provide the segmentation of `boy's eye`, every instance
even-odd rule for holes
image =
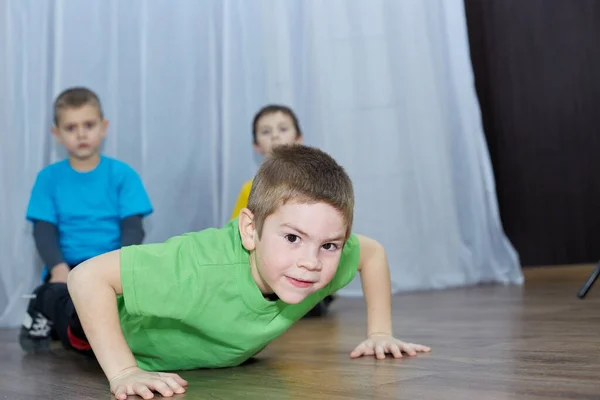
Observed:
[[[296,235],[292,234],[289,234],[285,236],[286,240],[291,243],[297,243],[299,239],[300,238]]]
[[[261,133],[264,135],[266,135],[270,134],[270,130],[263,130]]]
[[[88,129],[92,129],[95,125],[95,123],[93,122],[89,122],[85,124],[86,128]]]
[[[338,249],[338,246],[336,244],[332,243],[327,243],[322,246],[323,248],[324,249],[330,251],[334,251]]]

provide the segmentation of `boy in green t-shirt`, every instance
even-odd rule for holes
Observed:
[[[398,358],[404,352],[411,356],[430,351],[428,347],[396,340],[392,335],[390,278],[384,248],[374,240],[351,233],[354,203],[353,187],[348,175],[330,156],[317,149],[296,145],[278,148],[261,166],[254,180],[247,208],[243,209],[239,217],[220,229],[209,229],[172,238],[163,243],[128,247],[96,257],[81,264],[68,275],[68,288],[88,341],[110,383],[110,390],[118,400],[136,394],[146,399],[152,398],[154,391],[166,396],[184,392],[187,382],[175,374],[149,371],[171,371],[210,367],[228,367],[240,364],[259,352],[326,296],[346,286],[360,270],[368,313],[367,338],[354,349],[350,356],[374,355],[381,360],[387,352]]]

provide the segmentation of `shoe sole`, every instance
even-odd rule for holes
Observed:
[[[28,333],[26,329],[22,329],[19,335],[19,343],[21,348],[24,352],[32,354],[41,353],[46,353],[50,351],[50,347],[52,340],[50,337],[38,339],[32,339]]]

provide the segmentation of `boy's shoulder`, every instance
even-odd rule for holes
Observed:
[[[111,170],[116,171],[122,171],[136,173],[135,169],[125,162],[112,157],[107,157],[109,156],[102,155],[101,158],[102,158],[102,162],[106,164],[107,166],[111,167]]]
[[[143,253],[167,254],[172,251],[176,252],[180,256],[185,254],[185,258],[193,259],[193,264],[197,266],[209,266],[232,265],[248,262],[248,257],[242,245],[237,223],[237,218],[220,228],[207,228],[200,231],[187,233],[169,238],[164,242],[157,244],[147,244],[134,247]]]
[[[68,159],[62,159],[64,160],[57,161],[48,165],[44,167],[38,172],[38,176],[54,176],[55,174],[63,172],[65,169],[69,168],[69,163]]]
[[[196,232],[186,234],[197,256],[197,264],[202,265],[233,264],[237,264],[247,259],[247,255],[244,257],[245,250],[242,245],[238,227],[238,222],[236,218],[220,228],[209,228]]]
[[[101,157],[101,163],[98,169],[98,175],[111,177],[110,178],[109,182],[118,183],[119,185],[124,183],[129,184],[133,182],[139,181],[141,177],[134,168],[127,163],[121,160],[103,155]]]

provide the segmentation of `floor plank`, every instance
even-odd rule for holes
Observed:
[[[527,268],[525,286],[483,286],[440,291],[403,294],[394,298],[394,328],[400,338],[433,346],[434,351],[428,355],[400,360],[349,359],[349,351],[362,340],[365,330],[365,313],[362,301],[357,299],[339,299],[333,305],[333,313],[327,318],[301,321],[248,364],[237,368],[183,372],[182,376],[190,381],[188,393],[174,398],[179,399],[399,399],[600,399],[600,282],[583,301],[575,296],[577,290],[590,273],[593,266],[578,266],[565,268]],[[97,363],[58,348],[52,354],[29,356],[22,353],[16,341],[16,330],[0,330],[0,399],[112,399]]]

